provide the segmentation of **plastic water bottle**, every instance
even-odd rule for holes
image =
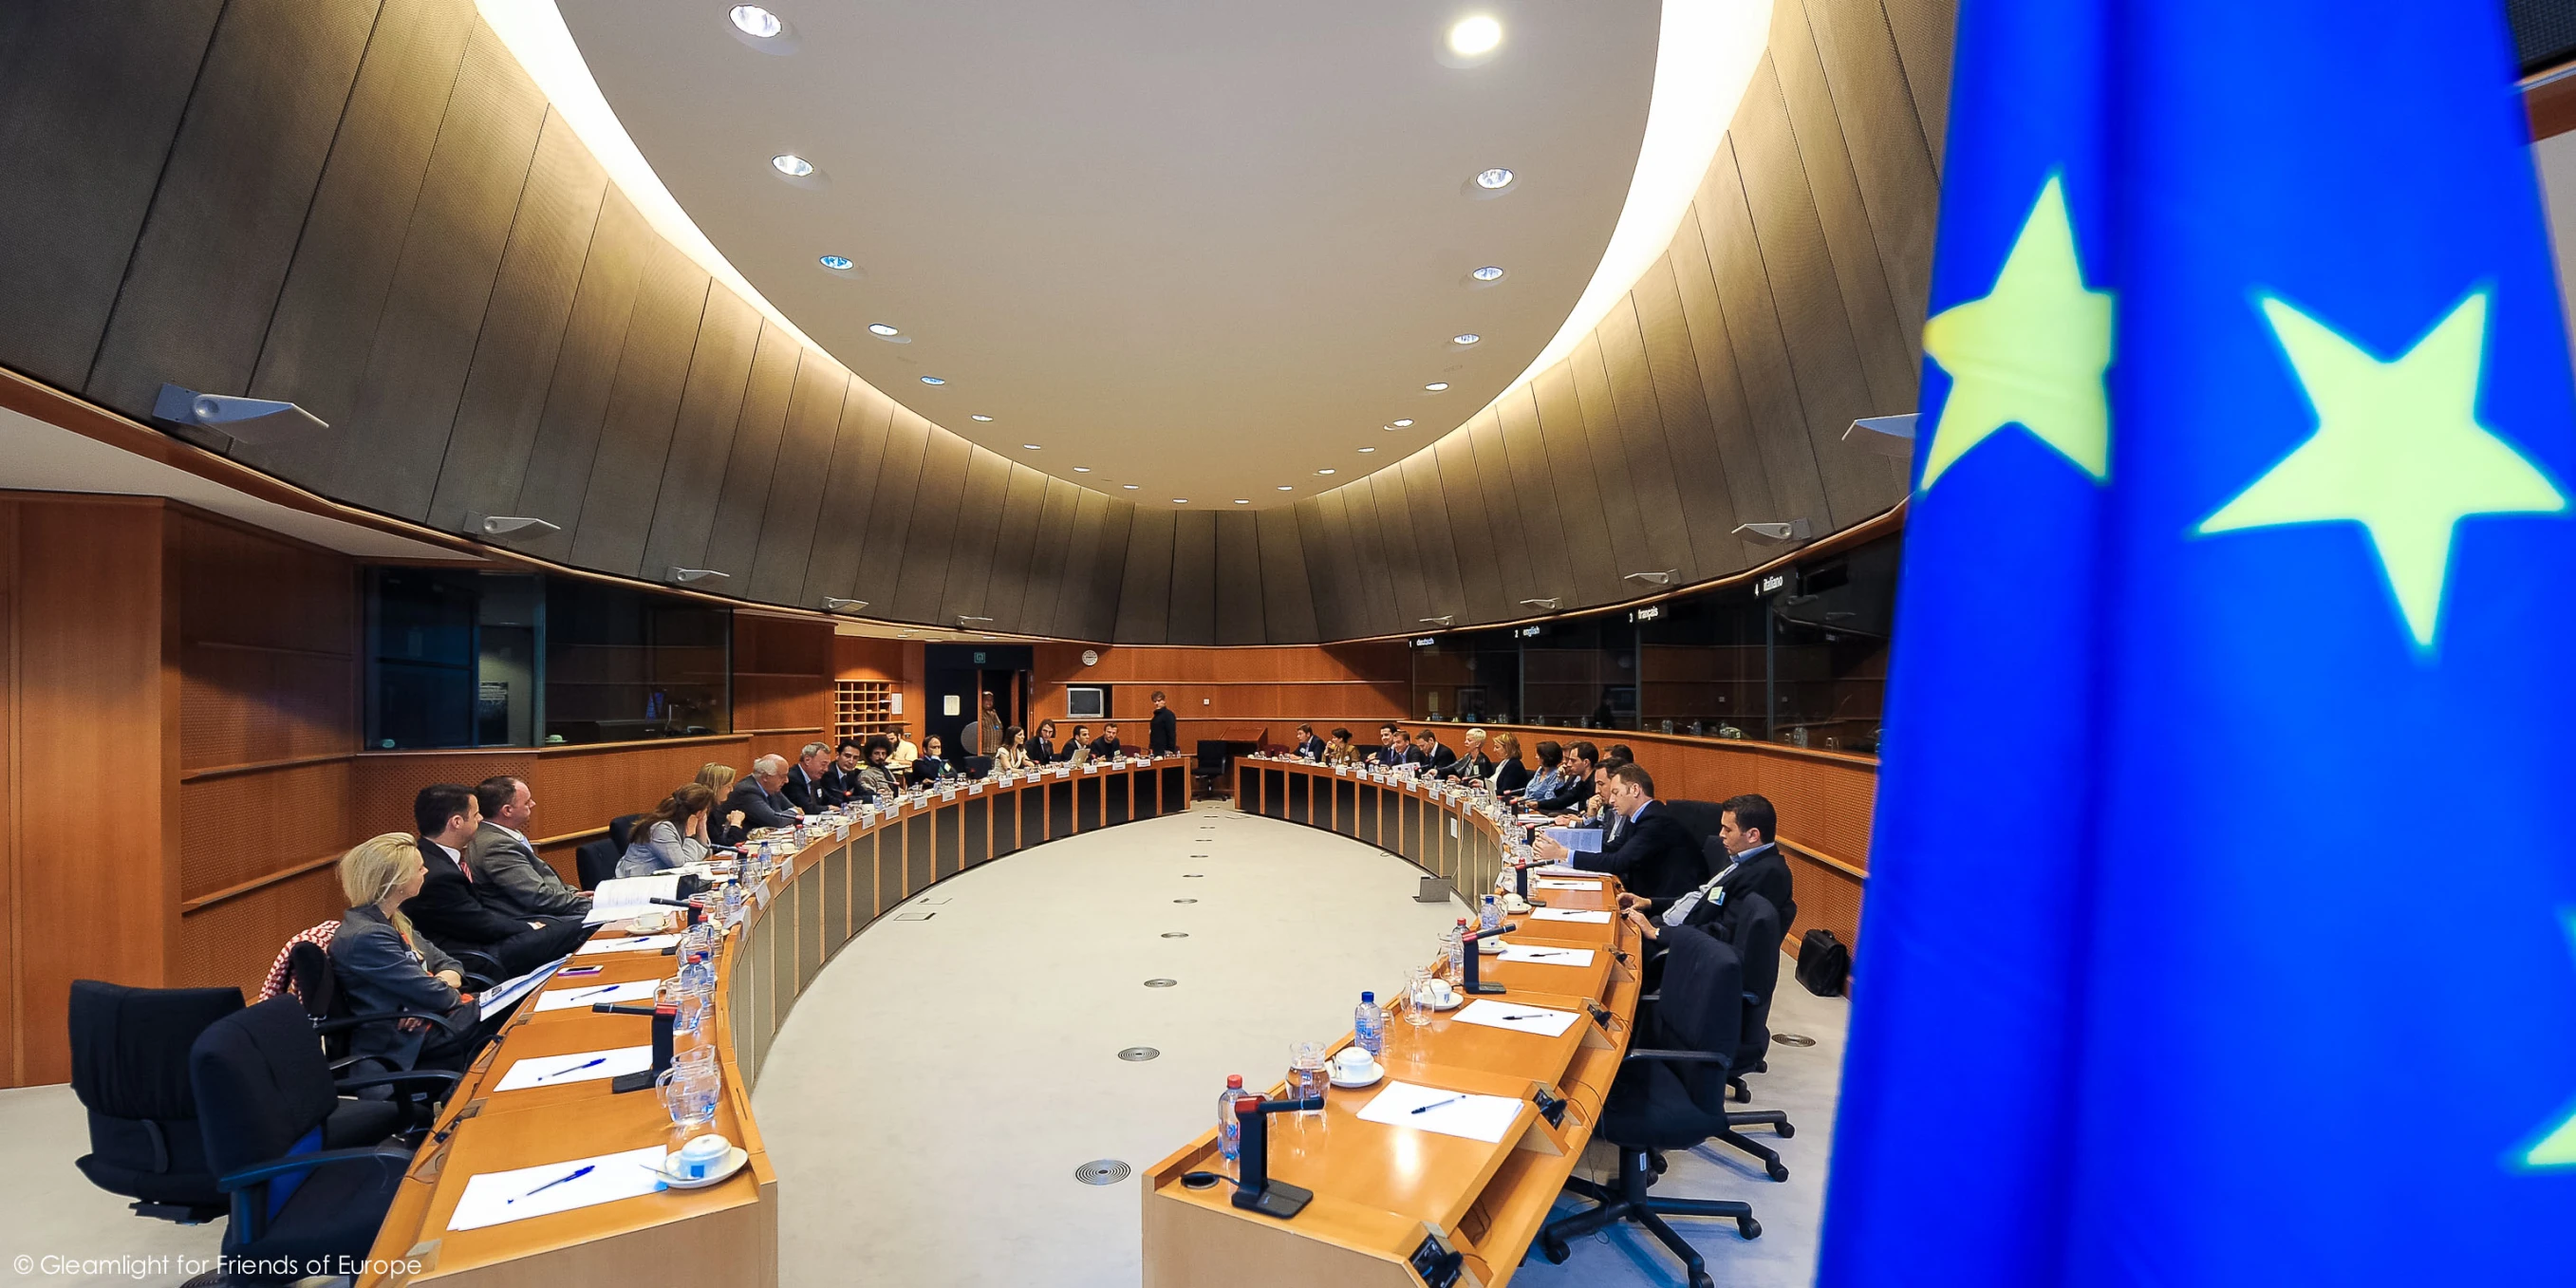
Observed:
[[[1368,1051],[1373,1059],[1383,1055],[1385,1012],[1375,1001],[1373,991],[1363,991],[1360,1002],[1355,1011],[1355,1044]]]
[[[1230,1166],[1238,1164],[1241,1150],[1241,1123],[1235,1111],[1235,1102],[1245,1095],[1242,1074],[1229,1074],[1218,1102],[1218,1142],[1222,1159]]]
[[[1485,894],[1483,898],[1479,924],[1480,933],[1490,933],[1499,929],[1502,922],[1502,911],[1497,898],[1492,894]]]

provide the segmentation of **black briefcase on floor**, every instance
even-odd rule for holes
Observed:
[[[1850,965],[1850,951],[1827,929],[1810,929],[1803,933],[1795,974],[1798,982],[1812,993],[1821,996],[1840,996],[1844,992]]]

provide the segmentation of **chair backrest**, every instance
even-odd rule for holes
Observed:
[[[150,1202],[205,1207],[222,1202],[206,1165],[188,1067],[190,1045],[212,1024],[243,1009],[238,988],[142,989],[80,979],[71,985],[68,1014],[72,1055],[72,1089],[89,1113],[91,1152],[76,1161],[82,1172],[105,1190]]]
[[[300,999],[281,996],[230,1014],[208,1026],[188,1051],[188,1068],[209,1167],[217,1176],[285,1156],[296,1142],[331,1113],[337,1097],[330,1069]]]
[[[608,825],[609,838],[618,853],[622,854],[632,842],[632,828],[635,822],[643,816],[640,812],[614,817]]]
[[[1655,1046],[1716,1054],[1726,1058],[1729,1065],[1693,1064],[1682,1077],[1691,1099],[1701,1112],[1722,1123],[1727,1104],[1727,1080],[1739,1059],[1745,1004],[1742,959],[1732,944],[1717,935],[1686,930],[1670,934],[1660,995],[1654,1011],[1655,1030],[1649,1037]]]
[[[1716,862],[1709,873],[1724,869],[1726,859],[1722,846],[1712,848],[1711,844],[1720,828],[1723,811],[1717,803],[1692,799],[1665,799],[1662,803],[1672,816],[1702,843],[1703,853]]]
[[[1730,945],[1736,949],[1742,968],[1742,992],[1749,1000],[1743,1009],[1735,1066],[1739,1072],[1750,1069],[1765,1058],[1770,1040],[1767,1019],[1779,975],[1783,932],[1778,914],[1767,898],[1746,890],[1730,898],[1722,922]]]
[[[1221,739],[1203,739],[1198,741],[1196,753],[1196,768],[1200,773],[1221,773],[1230,760],[1230,748],[1228,743]]]
[[[970,755],[956,762],[960,773],[970,779],[987,777],[991,772],[993,765],[993,757],[982,755]]]
[[[576,848],[577,875],[582,889],[593,890],[603,881],[614,877],[617,864],[625,848],[624,844],[611,839],[589,841]]]

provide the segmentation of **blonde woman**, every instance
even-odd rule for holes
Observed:
[[[743,813],[739,809],[720,809],[706,820],[706,838],[711,845],[721,848],[742,843],[747,834],[743,826]],[[731,766],[710,762],[702,766],[694,782],[709,789],[715,801],[725,803],[738,777]]]
[[[1522,763],[1520,744],[1515,734],[1504,732],[1492,735],[1486,746],[1494,766],[1487,778],[1496,794],[1508,795],[1523,790],[1531,780],[1531,771]]]
[[[415,933],[399,906],[420,891],[427,875],[419,839],[406,833],[385,833],[362,843],[344,854],[337,871],[349,906],[329,947],[329,958],[355,1012],[411,1010],[446,1016],[444,1028],[416,1019],[360,1026],[351,1034],[352,1052],[400,1070],[460,1067],[481,1035],[476,997],[463,991],[462,967],[426,937]]]

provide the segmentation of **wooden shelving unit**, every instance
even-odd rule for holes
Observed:
[[[836,682],[836,738],[864,737],[888,731],[894,721],[893,702],[894,684],[884,681],[842,679]]]

